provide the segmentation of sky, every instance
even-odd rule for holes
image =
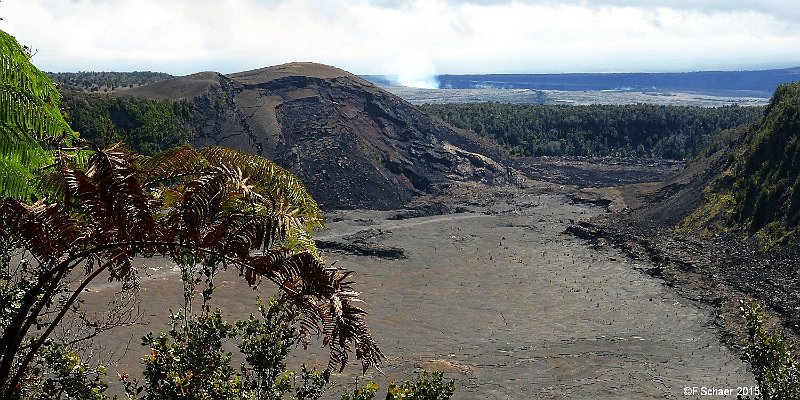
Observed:
[[[57,72],[153,70],[178,75],[210,70],[229,73],[296,61],[312,61],[336,66],[357,74],[393,75],[400,84],[425,87],[435,74],[494,73],[657,72],[778,68],[800,65],[800,9],[794,0],[675,0],[653,1],[617,0],[287,0],[0,0],[0,28],[35,50],[33,61],[41,70]]]

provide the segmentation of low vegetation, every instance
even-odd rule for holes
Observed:
[[[532,105],[489,103],[476,104],[457,104],[423,105],[423,109],[458,127],[475,131],[479,134],[496,140],[521,156],[603,156],[657,158],[680,160],[696,156],[708,143],[710,138],[719,131],[754,122],[763,114],[763,108],[731,106],[715,108],[636,104],[638,105]]]
[[[721,173],[706,189],[706,198],[704,204],[682,222],[681,227],[685,230],[704,230],[714,234],[723,231],[733,232],[743,237],[756,237],[765,249],[790,242],[796,235],[800,226],[800,82],[779,86],[766,109],[764,116],[756,124],[742,129],[743,145],[732,150]]]
[[[800,361],[794,353],[794,344],[779,333],[768,331],[765,327],[765,314],[760,305],[751,301],[741,303],[740,311],[746,322],[748,335],[742,350],[742,360],[748,363],[755,377],[759,392],[752,398],[759,398],[765,400],[795,400],[800,399]]]

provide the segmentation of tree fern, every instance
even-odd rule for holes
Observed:
[[[235,194],[218,205],[232,211],[238,208],[248,207],[248,212],[255,215],[268,216],[276,221],[281,240],[280,246],[297,251],[307,251],[319,257],[312,235],[314,228],[323,226],[323,214],[300,180],[289,172],[268,159],[224,147],[212,147],[196,149],[187,146],[182,146],[151,157],[139,156],[135,163],[141,171],[144,186],[154,189],[167,182],[199,176],[213,170],[220,175],[228,193]]]
[[[138,255],[151,256],[156,254],[178,258],[187,251],[198,257],[238,269],[250,285],[257,286],[264,277],[278,286],[288,301],[298,306],[304,315],[300,329],[308,334],[321,333],[324,344],[330,348],[329,364],[343,369],[353,351],[364,369],[382,362],[383,356],[372,338],[347,271],[326,266],[317,255],[308,225],[322,223],[315,204],[304,202],[308,195],[296,179],[286,176],[271,180],[244,173],[252,168],[241,164],[246,159],[257,169],[262,165],[273,169],[272,164],[225,150],[220,159],[193,158],[191,148],[170,153],[185,160],[196,159],[196,165],[177,164],[167,157],[141,159],[139,165],[151,165],[151,171],[139,170],[132,161],[137,156],[119,147],[96,151],[85,166],[61,153],[55,170],[63,182],[64,196],[57,202],[39,201],[31,205],[9,197],[0,204],[0,239],[15,238],[17,244],[40,261],[29,278],[34,286],[18,304],[12,305],[0,297],[0,309],[11,310],[10,325],[0,335],[0,397],[12,398],[27,366],[89,282],[106,270],[112,279],[130,280],[136,271],[131,259]],[[69,273],[88,260],[87,276],[83,281],[64,302],[54,300]],[[38,326],[47,326],[30,346],[22,347],[22,341]],[[41,315],[56,316],[46,322],[40,320]],[[158,200],[166,193],[173,198],[169,201]],[[156,179],[152,171],[160,171],[161,179]],[[283,187],[269,188],[269,182]],[[278,198],[274,193],[288,193]]]

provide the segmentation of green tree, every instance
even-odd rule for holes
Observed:
[[[671,106],[639,104],[633,105],[579,105],[575,106],[526,104],[483,103],[479,104],[431,104],[421,106],[424,110],[440,117],[446,122],[491,138],[518,153],[529,156],[551,155],[560,156],[613,156],[658,157],[672,159],[684,159],[698,155],[714,134],[724,129],[731,128],[756,121],[763,111],[760,107],[725,106],[716,108]]]
[[[765,327],[765,314],[760,305],[752,301],[746,302],[742,301],[740,311],[746,322],[748,330],[748,336],[742,350],[742,359],[748,363],[754,375],[760,391],[761,398],[765,400],[779,399],[786,400],[800,399],[800,363],[793,351],[793,343],[780,334],[767,331]]]
[[[299,343],[304,336],[296,326],[300,314],[285,299],[273,298],[265,304],[259,299],[259,316],[250,315],[249,319],[229,323],[223,319],[219,310],[213,311],[205,309],[197,316],[178,314],[172,316],[172,327],[169,332],[155,336],[150,334],[143,338],[143,344],[151,349],[142,360],[144,367],[144,383],[126,380],[126,391],[130,398],[149,399],[249,399],[280,400],[287,394],[296,399],[317,399],[323,394],[329,383],[329,371],[321,372],[309,370],[304,366],[299,374],[287,371],[285,360],[290,350]],[[223,348],[223,344],[230,340],[235,340],[245,360],[238,371],[232,366],[232,354]]]

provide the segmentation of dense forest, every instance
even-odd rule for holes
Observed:
[[[153,100],[126,96],[88,93],[74,90],[62,90],[62,105],[69,117],[71,127],[83,137],[100,145],[106,145],[116,142],[125,142],[130,149],[148,155],[190,142],[194,131],[192,125],[193,104],[188,101]]]
[[[129,88],[172,78],[173,76],[169,74],[158,72],[144,71],[122,72],[84,72],[66,72],[54,73],[50,72],[46,73],[49,78],[63,88],[88,91],[93,92],[104,91],[102,92],[114,91],[123,88]]]
[[[649,157],[680,160],[695,156],[704,148],[711,136],[722,130],[754,122],[763,114],[763,108],[732,106],[713,108],[638,104],[634,105],[532,105],[489,103],[475,104],[450,104],[422,105],[423,109],[460,128],[471,130],[496,140],[511,149],[515,154],[529,156],[594,156]]]

